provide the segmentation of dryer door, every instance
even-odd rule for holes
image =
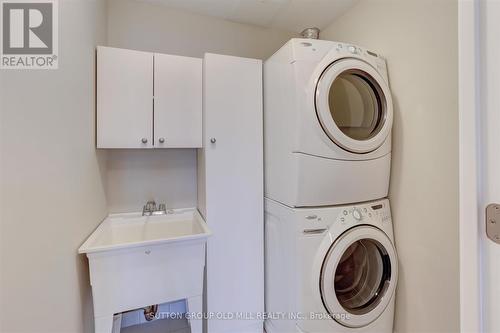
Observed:
[[[375,227],[367,226],[359,226],[351,229],[342,234],[331,246],[324,260],[321,271],[320,282],[321,295],[324,306],[334,320],[347,327],[362,327],[368,325],[379,317],[391,301],[397,282],[397,257],[392,243],[385,233]]]
[[[366,153],[374,150],[381,146],[391,131],[393,118],[392,99],[389,88],[384,78],[369,64],[361,60],[353,58],[344,58],[329,65],[322,73],[317,83],[315,95],[315,104],[317,116],[324,131],[333,142],[345,150],[356,153]]]

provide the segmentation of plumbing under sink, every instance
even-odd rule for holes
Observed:
[[[205,243],[211,232],[196,208],[171,210],[168,214],[160,215],[142,216],[142,213],[114,214],[105,219],[80,248],[78,253],[85,253],[89,260],[90,281],[92,289],[94,307],[95,333],[111,333],[114,314],[151,305],[186,299],[188,310],[191,314],[190,324],[192,333],[201,332],[201,320],[203,285],[203,272],[205,264]]]

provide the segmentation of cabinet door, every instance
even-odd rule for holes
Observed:
[[[105,47],[98,47],[97,52],[97,148],[151,148],[153,144],[153,53]]]
[[[204,62],[204,157],[198,167],[205,165],[205,171],[202,175],[200,189],[204,188],[206,197],[200,197],[201,210],[205,207],[206,220],[213,233],[207,243],[207,308],[209,312],[218,313],[260,313],[264,311],[263,195],[263,125],[262,94],[262,64],[260,60],[210,54],[206,54]],[[262,332],[262,320],[227,320],[209,319],[208,324],[208,332]]]
[[[154,65],[154,133],[155,141],[153,145],[157,148],[197,148],[202,146],[202,59],[197,58],[160,54],[155,54]]]

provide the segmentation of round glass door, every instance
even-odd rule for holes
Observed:
[[[364,314],[370,312],[379,302],[382,296],[385,292],[390,282],[390,262],[387,253],[381,244],[374,240],[370,239],[361,239],[350,245],[341,257],[334,275],[332,281],[335,292],[340,305],[350,313],[355,314]]]
[[[333,142],[348,151],[362,153],[373,151],[381,145],[389,133],[392,126],[392,101],[389,89],[385,81],[374,68],[360,60],[354,59],[344,59],[330,65],[322,74],[316,88],[316,111],[323,129]]]
[[[323,302],[333,319],[348,327],[359,327],[366,326],[379,317],[390,301],[397,279],[396,256],[391,242],[381,230],[373,227],[364,226],[349,230],[336,241],[330,248],[323,264],[320,283]]]
[[[376,82],[366,73],[353,70],[347,70],[337,76],[330,87],[329,96],[329,107],[332,118],[339,129],[346,135],[355,140],[366,140],[371,138],[379,132],[385,116],[385,103],[382,103],[383,97],[381,90]]]

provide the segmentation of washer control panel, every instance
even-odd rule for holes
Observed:
[[[355,220],[360,221],[362,218],[363,217],[361,212],[358,208],[354,208],[352,212],[352,215]]]
[[[389,202],[386,198],[378,201],[365,203],[357,205],[341,207],[319,208],[305,211],[300,228],[302,233],[310,235],[315,234],[320,234],[328,230],[333,223],[339,223],[347,228],[353,226],[360,224],[372,224],[383,228],[390,225],[391,217]]]
[[[381,201],[379,202],[362,204],[348,208],[345,208],[342,213],[340,218],[340,222],[346,222],[348,218],[358,223],[372,223],[378,221],[385,223],[389,222],[391,219],[390,209],[385,201]]]

